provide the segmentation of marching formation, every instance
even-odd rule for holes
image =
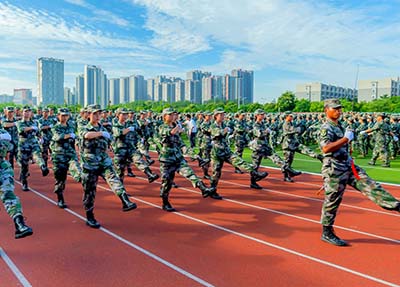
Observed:
[[[14,194],[14,171],[15,161],[21,167],[19,176],[23,191],[29,191],[29,163],[37,163],[43,176],[48,176],[50,159],[55,181],[54,190],[59,208],[67,208],[64,191],[68,174],[83,186],[83,206],[86,213],[86,224],[95,229],[101,226],[94,216],[96,189],[99,176],[105,180],[113,192],[120,198],[123,212],[137,208],[136,203],[132,202],[124,186],[124,176],[134,177],[132,165],[147,176],[149,184],[161,178],[160,196],[162,201],[162,209],[168,212],[176,211],[170,201],[171,188],[176,187],[174,180],[175,172],[189,180],[195,188],[199,189],[203,197],[219,200],[224,199],[218,192],[218,184],[225,163],[232,165],[237,173],[249,173],[249,187],[253,189],[263,189],[259,182],[268,176],[268,172],[259,170],[262,160],[266,157],[281,169],[283,181],[292,182],[294,177],[301,175],[301,171],[294,170],[292,165],[296,151],[321,161],[325,195],[325,200],[322,207],[322,240],[338,246],[349,245],[337,236],[333,229],[336,214],[342,199],[346,185],[350,185],[361,192],[382,208],[400,212],[400,203],[379,184],[369,177],[364,170],[354,164],[351,154],[356,149],[361,157],[366,157],[372,149],[370,165],[375,165],[378,160],[382,160],[382,167],[390,167],[390,161],[396,158],[399,152],[400,125],[397,117],[391,117],[381,113],[375,114],[343,113],[341,103],[336,98],[324,101],[324,113],[295,114],[290,112],[269,115],[260,108],[253,113],[239,111],[235,114],[227,114],[222,108],[183,116],[172,108],[165,108],[161,114],[144,111],[139,113],[119,107],[115,112],[103,110],[97,105],[89,105],[73,116],[67,108],[61,108],[56,112],[50,108],[39,109],[35,115],[29,106],[22,109],[11,107],[5,108],[0,127],[0,196],[7,212],[15,223],[15,238],[22,238],[33,234],[32,229],[25,224],[20,199]],[[150,148],[157,152],[160,165],[160,176],[151,170],[151,165],[156,161],[150,157]],[[197,175],[188,163],[187,159],[198,162],[202,175]],[[243,160],[243,152],[247,146],[250,150],[252,162]],[[280,145],[283,151],[283,157],[276,153],[275,148]],[[186,145],[182,137],[185,132],[190,143]],[[311,145],[318,145],[322,153],[314,151]]]

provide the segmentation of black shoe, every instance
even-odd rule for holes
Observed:
[[[125,192],[118,196],[121,200],[122,204],[122,209],[124,212],[132,210],[137,208],[137,207],[136,203],[130,201],[130,200],[127,194]]]
[[[174,188],[178,188],[179,186],[174,182],[172,182],[171,186]]]
[[[200,180],[197,184],[197,187],[201,190],[203,198],[205,198],[209,196],[211,194],[215,192],[215,188],[213,187],[206,187],[204,183],[201,181]]]
[[[263,172],[253,171],[249,174],[251,175],[251,180],[255,182],[259,181],[263,179],[268,176],[269,173],[267,172]]]
[[[349,244],[345,241],[339,238],[335,233],[332,226],[323,226],[323,232],[321,238],[321,240],[334,245],[337,246],[348,246]]]
[[[211,160],[209,159],[203,159],[199,157],[198,159],[199,165],[199,167],[203,167],[202,168],[206,166],[210,163]]]
[[[294,182],[292,178],[289,176],[285,176],[284,179],[285,182]]]
[[[58,202],[57,201],[57,206],[62,209],[67,208],[67,204],[66,206],[64,199],[63,194],[57,194]]]
[[[15,228],[15,239],[18,239],[26,237],[32,235],[33,233],[32,229],[24,223],[24,220],[22,215],[19,215],[14,218]]]
[[[297,171],[291,168],[288,168],[286,171],[290,178],[291,177],[295,177],[301,175],[302,173],[301,171]]]
[[[86,224],[87,225],[92,228],[97,229],[101,227],[102,226],[98,223],[94,217],[93,211],[90,211],[86,212],[87,219]]]
[[[128,171],[127,174],[128,177],[136,177],[136,176],[132,171]]]
[[[22,190],[24,191],[28,191],[31,189],[29,189],[27,181],[25,180],[26,181],[22,181]]]
[[[47,176],[49,174],[49,170],[46,166],[42,166],[41,168],[42,174],[42,176]]]
[[[151,174],[148,178],[149,183],[151,183],[158,179],[159,177],[159,175],[157,174]]]
[[[235,168],[235,171],[233,171],[237,174],[243,174],[243,173],[239,168]]]
[[[163,201],[162,209],[168,212],[175,212],[176,210],[176,209],[172,207],[172,206],[168,200],[168,198],[164,198]]]
[[[257,189],[262,189],[262,187],[256,183],[255,182],[250,184],[250,188]]]
[[[221,196],[215,191],[216,192],[211,193],[209,196],[214,199],[218,200],[222,200],[224,198]]]
[[[317,158],[320,162],[323,162],[324,156],[320,154],[319,155],[318,153]]]

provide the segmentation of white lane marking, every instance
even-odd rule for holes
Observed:
[[[396,287],[400,287],[400,285],[391,282],[360,272],[354,270],[340,265],[311,256],[305,254],[276,244],[253,237],[230,229],[225,227],[202,220],[192,216],[187,215],[181,212],[174,212],[173,214],[214,228],[237,236],[257,242],[261,244],[304,258],[318,263],[338,269],[360,277],[388,286]],[[131,197],[138,201],[156,208],[161,209],[161,207],[154,204],[138,198]],[[108,188],[99,185],[97,186],[101,188],[110,192],[113,192]]]
[[[129,241],[107,229],[103,227],[99,227],[101,231],[122,242],[153,259],[168,267],[181,274],[189,278],[203,286],[213,287],[215,286],[181,268],[171,263],[143,248]],[[37,195],[57,206],[57,203],[51,199],[30,187],[30,190]],[[76,217],[77,217],[83,221],[87,219],[72,210],[68,208],[63,209]],[[20,181],[14,181],[16,182],[21,185]]]
[[[0,256],[8,266],[17,278],[22,285],[22,286],[26,287],[30,287],[32,286],[22,273],[18,268],[12,261],[1,247],[0,248]]]

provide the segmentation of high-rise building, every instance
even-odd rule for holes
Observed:
[[[145,82],[144,77],[140,75],[133,75],[129,77],[129,102],[139,101],[147,99],[146,98],[146,94],[147,86]]]
[[[400,78],[399,77],[395,78],[387,78],[376,80],[360,80],[358,83],[358,101],[363,102],[369,102],[382,97],[385,96],[391,97],[396,96],[400,96]]]
[[[13,103],[14,99],[14,97],[12,95],[2,94],[0,96],[0,103]]]
[[[254,97],[254,73],[255,72],[246,70],[238,69],[234,69],[236,70],[232,70],[231,75],[237,79],[235,84],[236,88],[236,92],[233,96],[234,99],[241,103],[245,104],[249,103],[253,103]]]
[[[76,99],[78,104],[82,106],[86,105],[85,104],[84,99],[84,76],[83,74],[76,76],[76,84],[75,88],[76,92]]]
[[[155,79],[147,79],[147,99],[151,101],[155,101]]]
[[[108,80],[109,84],[109,97],[111,105],[115,105],[120,103],[120,79],[118,78],[113,78]]]
[[[185,101],[185,81],[182,80],[182,79],[179,79],[175,80],[175,95],[176,101]]]
[[[33,106],[32,91],[31,89],[14,89],[14,103],[17,104],[24,105],[28,105]]]
[[[38,100],[40,105],[57,104],[64,104],[64,60],[51,58],[39,58],[37,61],[38,90]]]
[[[162,100],[169,103],[172,103],[176,101],[175,92],[175,83],[171,81],[167,81],[169,82],[164,82],[161,84],[162,92]]]
[[[76,93],[68,87],[65,87],[64,90],[64,103],[68,105],[73,105],[77,104],[77,102]]]
[[[326,99],[333,98],[338,98],[352,100],[354,96],[357,99],[357,89],[346,88],[338,86],[332,85],[316,82],[310,83],[300,84],[296,85],[296,90],[295,95],[297,99],[305,99],[309,101],[322,101]]]
[[[202,78],[202,103],[204,103],[211,100],[219,100],[223,99],[223,77],[219,76],[211,76],[207,77]]]
[[[89,65],[85,65],[84,74],[84,105],[86,106],[92,104],[99,104],[103,108],[107,107],[109,103],[108,92],[108,88],[107,77],[101,68],[96,66]]]
[[[123,104],[124,103],[128,103],[129,101],[129,83],[130,85],[129,77],[121,77],[120,80],[120,98],[119,102]]]

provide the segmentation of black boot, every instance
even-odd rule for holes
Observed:
[[[321,238],[321,240],[334,245],[339,246],[348,246],[348,243],[345,241],[336,236],[332,226],[323,226],[323,232]]]
[[[236,167],[234,172],[237,174],[243,174],[243,173],[240,169]]]
[[[163,196],[162,198],[163,200],[162,209],[168,212],[172,212],[177,211],[175,210],[177,209],[173,208],[168,199],[168,196]]]
[[[128,168],[127,171],[127,176],[131,177],[135,177],[136,175],[133,173],[131,168]]]
[[[57,201],[57,206],[62,209],[67,208],[67,205],[65,203],[64,198],[62,193],[58,193],[57,195],[58,203]]]
[[[25,179],[26,180],[22,180],[22,190],[24,191],[28,191],[31,189],[29,189],[27,180]]]
[[[155,161],[150,158],[148,158],[147,161],[148,164],[151,165],[155,163]]]
[[[287,182],[293,182],[292,178],[290,177],[288,172],[284,171],[286,172],[283,172],[284,176],[284,181]]]
[[[294,177],[302,174],[302,172],[301,171],[297,171],[291,168],[287,168],[285,171],[288,173],[289,177]]]
[[[149,183],[151,183],[155,181],[155,180],[159,178],[159,175],[156,174],[151,172],[150,168],[146,168],[144,172],[147,175]]]
[[[47,166],[43,165],[42,167],[41,165],[42,176],[47,176],[49,174],[49,170]]]
[[[199,166],[199,167],[203,167],[202,168],[206,166],[210,163],[210,159],[204,159],[199,156],[198,155],[196,159],[198,160]]]
[[[320,154],[319,155],[318,153],[317,158],[320,162],[323,162],[324,156]]]
[[[215,192],[215,188],[211,187],[206,187],[206,185],[201,181],[199,181],[196,186],[198,188],[202,191],[202,195],[205,199],[207,197],[214,192]]]
[[[32,229],[28,226],[25,223],[22,215],[18,215],[14,218],[15,228],[15,238],[18,239],[26,237],[32,235],[33,233]]]
[[[97,229],[101,227],[101,226],[96,220],[94,216],[94,214],[92,210],[91,211],[87,211],[86,214],[87,219],[86,224],[87,225],[92,228],[93,228]]]
[[[252,171],[250,174],[252,179],[257,182],[258,181],[259,181],[263,179],[268,176],[268,172],[264,172]]]
[[[171,185],[173,188],[178,188],[179,186],[174,182],[172,182]]]
[[[263,188],[259,185],[257,183],[253,178],[254,177],[251,177],[251,181],[250,188],[257,189],[261,189]]]
[[[210,180],[211,178],[211,177],[208,173],[208,168],[204,167],[201,169],[203,170],[203,174],[204,174],[203,178],[206,179]]]
[[[121,198],[122,205],[122,209],[124,212],[132,210],[137,208],[137,207],[136,203],[130,201],[130,200],[127,194],[125,192],[119,195],[120,200]]]

